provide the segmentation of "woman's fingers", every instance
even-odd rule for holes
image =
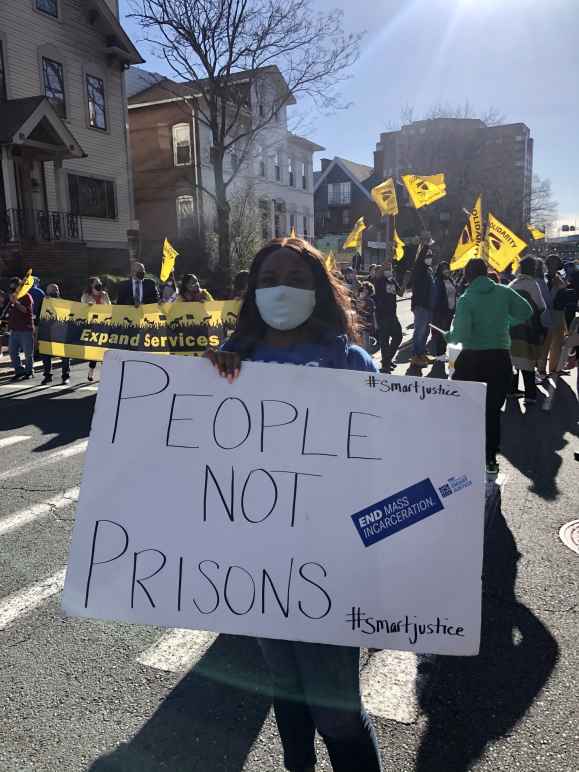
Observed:
[[[240,375],[241,361],[240,355],[235,352],[228,352],[208,350],[205,355],[212,363],[221,377],[226,377],[230,384]]]

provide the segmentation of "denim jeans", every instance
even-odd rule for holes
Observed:
[[[417,306],[414,310],[414,327],[412,348],[414,356],[422,356],[426,354],[426,346],[430,329],[428,325],[432,320],[432,310]]]
[[[10,332],[9,343],[9,352],[12,364],[15,370],[15,374],[32,374],[33,370],[33,331],[13,331]],[[23,352],[25,356],[25,368],[23,368],[19,352]]]
[[[347,647],[266,639],[260,639],[259,643],[272,676],[275,714],[284,752],[284,766],[293,772],[315,766],[314,736],[316,729],[325,742],[334,772],[380,772],[382,768],[375,733],[361,702],[359,678],[359,649]]]

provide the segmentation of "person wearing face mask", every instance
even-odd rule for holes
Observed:
[[[33,299],[29,293],[24,294],[21,298],[16,299],[16,294],[21,284],[21,278],[12,276],[9,283],[9,303],[7,309],[7,325],[9,332],[9,353],[14,370],[13,381],[30,379],[33,375],[34,324],[33,321]],[[24,353],[25,363],[23,368],[20,354]]]
[[[376,372],[376,366],[370,356],[355,343],[358,333],[348,291],[342,283],[327,271],[322,254],[306,242],[298,239],[276,239],[265,246],[254,258],[250,270],[247,289],[235,332],[220,350],[206,353],[220,375],[232,382],[238,375],[245,360]],[[294,772],[312,772],[316,763],[314,736],[317,729],[326,744],[334,772],[380,772],[381,766],[374,731],[362,704],[359,679],[359,648],[265,639],[260,639],[260,645],[272,676],[275,714],[283,746],[285,767]]]
[[[159,292],[156,283],[151,279],[145,278],[145,268],[143,264],[139,262],[134,262],[131,271],[131,278],[119,284],[117,302],[118,305],[133,305],[137,307],[144,304],[152,304],[160,302]]]
[[[43,379],[40,385],[47,385],[53,382],[52,367],[52,355],[42,354],[43,370]],[[70,378],[70,359],[67,357],[62,357],[61,362],[61,367],[62,385],[68,385]],[[61,297],[58,284],[52,283],[46,287],[45,297],[56,299]]]
[[[397,296],[402,296],[403,290],[394,277],[392,260],[386,258],[381,271],[376,270],[374,281],[377,331],[381,350],[381,372],[388,373],[393,369],[393,360],[400,346],[403,336],[402,328],[397,315]]]
[[[418,248],[416,259],[410,281],[410,286],[412,290],[411,309],[414,315],[414,329],[412,345],[412,354],[411,365],[420,368],[424,367],[432,362],[426,353],[429,330],[429,325],[432,321],[432,310],[434,294],[434,278],[432,270],[432,251],[422,242]]]
[[[449,330],[455,312],[457,295],[456,285],[451,277],[450,267],[447,262],[441,262],[437,267],[435,275],[434,300],[433,307],[433,325],[442,330]],[[439,331],[432,329],[432,338],[433,352],[435,356],[442,356],[446,351],[446,342],[443,335]]]
[[[183,277],[180,285],[178,299],[185,302],[209,302],[213,300],[212,295],[206,290],[201,288],[199,280],[194,274],[185,274]]]
[[[81,297],[81,302],[90,305],[96,304],[101,305],[111,305],[111,301],[109,295],[103,288],[102,283],[99,277],[94,276],[89,278],[86,290]],[[88,381],[94,381],[94,372],[97,365],[97,361],[89,361]]]

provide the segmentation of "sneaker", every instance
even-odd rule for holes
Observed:
[[[21,380],[28,380],[32,378],[33,377],[33,373],[30,373],[26,372],[21,376]]]
[[[425,355],[418,356],[413,356],[410,361],[410,364],[416,367],[422,368],[428,366],[430,363],[430,359]]]
[[[88,374],[88,381],[91,381],[91,383],[94,379],[94,369],[92,368],[90,368]]]
[[[24,371],[20,371],[15,373],[10,380],[13,382],[19,381],[19,380],[23,379],[25,374]]]
[[[62,384],[65,385],[69,384],[70,379],[69,376],[66,376],[62,378]]]
[[[51,383],[52,383],[53,378],[54,377],[50,374],[44,376],[42,382],[41,380],[41,385],[47,385]]]
[[[500,470],[498,462],[495,460],[487,461],[486,468],[487,474],[494,476],[498,475]]]

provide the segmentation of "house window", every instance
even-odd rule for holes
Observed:
[[[259,113],[259,117],[264,118],[265,116],[265,107],[263,103],[264,102],[260,102],[258,108]]]
[[[36,9],[53,17],[56,18],[58,17],[58,0],[36,0]]]
[[[342,212],[342,225],[345,226],[349,226],[351,217],[349,209],[344,209]]]
[[[291,213],[289,217],[290,223],[290,232],[292,228],[296,228],[296,216],[295,214]]]
[[[309,236],[308,231],[308,216],[304,214],[303,219],[303,236],[306,240]]]
[[[48,98],[60,118],[66,118],[66,103],[64,85],[64,79],[63,64],[43,56],[42,61],[44,92]]]
[[[191,164],[191,144],[190,125],[186,123],[174,125],[172,128],[174,163],[175,166],[187,166]]]
[[[183,236],[190,232],[192,228],[194,220],[194,200],[192,195],[182,195],[177,197],[176,201],[177,221],[177,229],[179,236]]]
[[[6,72],[5,68],[3,48],[2,41],[0,41],[0,102],[4,102],[7,98],[6,79]]]
[[[281,181],[281,160],[279,151],[276,151],[274,155],[274,172],[276,181]]]
[[[301,185],[303,190],[307,190],[307,173],[306,166],[305,162],[301,162]]]
[[[266,162],[265,157],[262,152],[259,161],[259,173],[261,177],[265,178],[266,176]]]
[[[292,187],[296,186],[295,185],[295,179],[294,162],[292,158],[288,158],[288,175],[289,185]]]
[[[108,219],[115,219],[117,215],[116,204],[115,185],[113,181],[69,174],[68,179],[70,204],[71,212],[81,216]]]
[[[270,206],[268,201],[263,199],[259,201],[259,206],[261,217],[262,237],[264,241],[268,241],[271,237],[270,222]]]
[[[286,235],[285,223],[286,219],[285,215],[286,211],[286,207],[284,201],[279,201],[275,203],[274,212],[274,230],[276,238],[280,238]]]
[[[342,182],[340,183],[328,183],[328,204],[332,206],[350,205],[351,201],[351,182]]]
[[[235,153],[234,151],[230,153],[230,159],[231,169],[235,172],[239,169],[240,163],[239,157],[236,152]]]
[[[107,130],[107,123],[104,82],[101,78],[87,74],[86,79],[87,95],[89,118],[89,126],[96,129]]]

